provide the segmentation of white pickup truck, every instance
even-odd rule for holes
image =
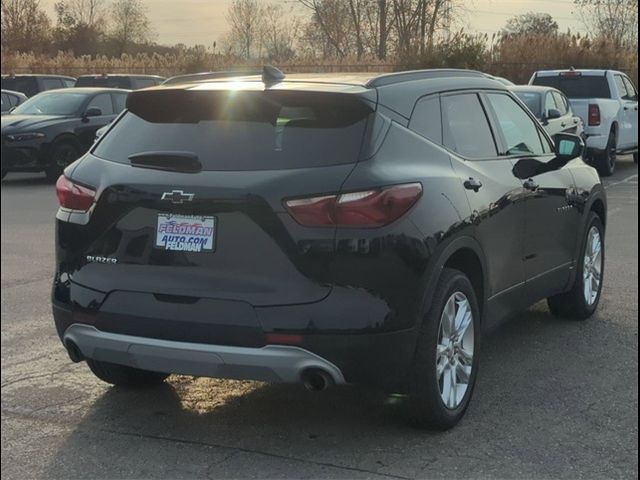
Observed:
[[[541,71],[534,73],[529,83],[533,85],[540,85],[553,87],[563,92],[569,100],[574,113],[582,118],[585,124],[586,144],[587,150],[586,159],[596,167],[602,176],[609,176],[613,174],[616,164],[616,155],[621,154],[633,154],[634,162],[638,163],[638,92],[636,87],[626,74],[612,70],[582,70],[570,69]]]

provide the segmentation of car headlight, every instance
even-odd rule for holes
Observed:
[[[27,133],[19,133],[6,135],[6,139],[12,142],[20,142],[46,138],[46,134],[39,132],[29,132]]]

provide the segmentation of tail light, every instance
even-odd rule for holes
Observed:
[[[62,174],[56,182],[56,193],[60,206],[65,209],[83,212],[88,211],[94,202],[96,193],[93,189],[76,184]]]
[[[588,122],[589,126],[599,126],[601,123],[601,115],[599,106],[596,104],[590,104],[589,107],[589,117]]]
[[[350,227],[373,228],[388,225],[402,216],[418,201],[422,194],[422,187],[419,182],[347,193],[288,200],[285,204],[288,211],[299,224],[310,227],[341,226]]]

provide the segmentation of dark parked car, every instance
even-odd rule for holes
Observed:
[[[408,394],[407,404],[416,424],[439,428],[453,427],[463,415],[471,397],[478,369],[481,328],[547,297],[553,314],[586,320],[598,307],[603,280],[606,196],[596,171],[581,161],[582,140],[574,135],[558,135],[555,145],[537,121],[505,86],[474,71],[434,70],[371,76],[354,74],[286,77],[269,74],[239,83],[222,81],[130,93],[127,110],[84,157],[66,169],[57,184],[57,261],[52,300],[56,328],[73,361],[86,360],[94,375],[111,384],[132,386],[162,382],[169,373],[301,383],[314,390],[333,384],[365,384]]]
[[[92,87],[115,88],[134,90],[150,87],[162,84],[166,80],[162,77],[153,75],[132,75],[110,74],[102,75],[83,75],[79,77],[75,83],[75,87]]]
[[[29,98],[41,92],[50,90],[73,87],[75,83],[76,79],[72,77],[57,75],[27,74],[9,75],[3,75],[1,79],[1,89],[10,90],[20,92],[24,94]]]
[[[3,115],[9,113],[11,110],[27,100],[27,97],[23,93],[14,91],[6,90],[2,89],[1,92],[1,114]]]
[[[548,87],[526,85],[528,86],[516,86],[510,87],[511,91],[525,104],[542,124],[546,131],[552,138],[559,133],[569,133],[578,135],[584,138],[584,123],[581,118],[574,114],[567,98],[562,92],[554,88]]]
[[[66,166],[81,156],[92,145],[97,130],[112,121],[125,107],[127,94],[127,90],[88,88],[82,89],[65,89],[41,93],[31,98],[7,115],[2,116],[1,126],[2,144],[1,166],[2,178],[9,172],[35,172],[44,171],[48,178],[55,181]]]

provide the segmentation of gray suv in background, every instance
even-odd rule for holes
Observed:
[[[76,79],[72,77],[57,75],[33,74],[11,74],[9,75],[3,75],[1,81],[1,88],[4,90],[9,90],[22,93],[28,97],[33,96],[43,91],[65,88],[69,88],[75,85]]]

